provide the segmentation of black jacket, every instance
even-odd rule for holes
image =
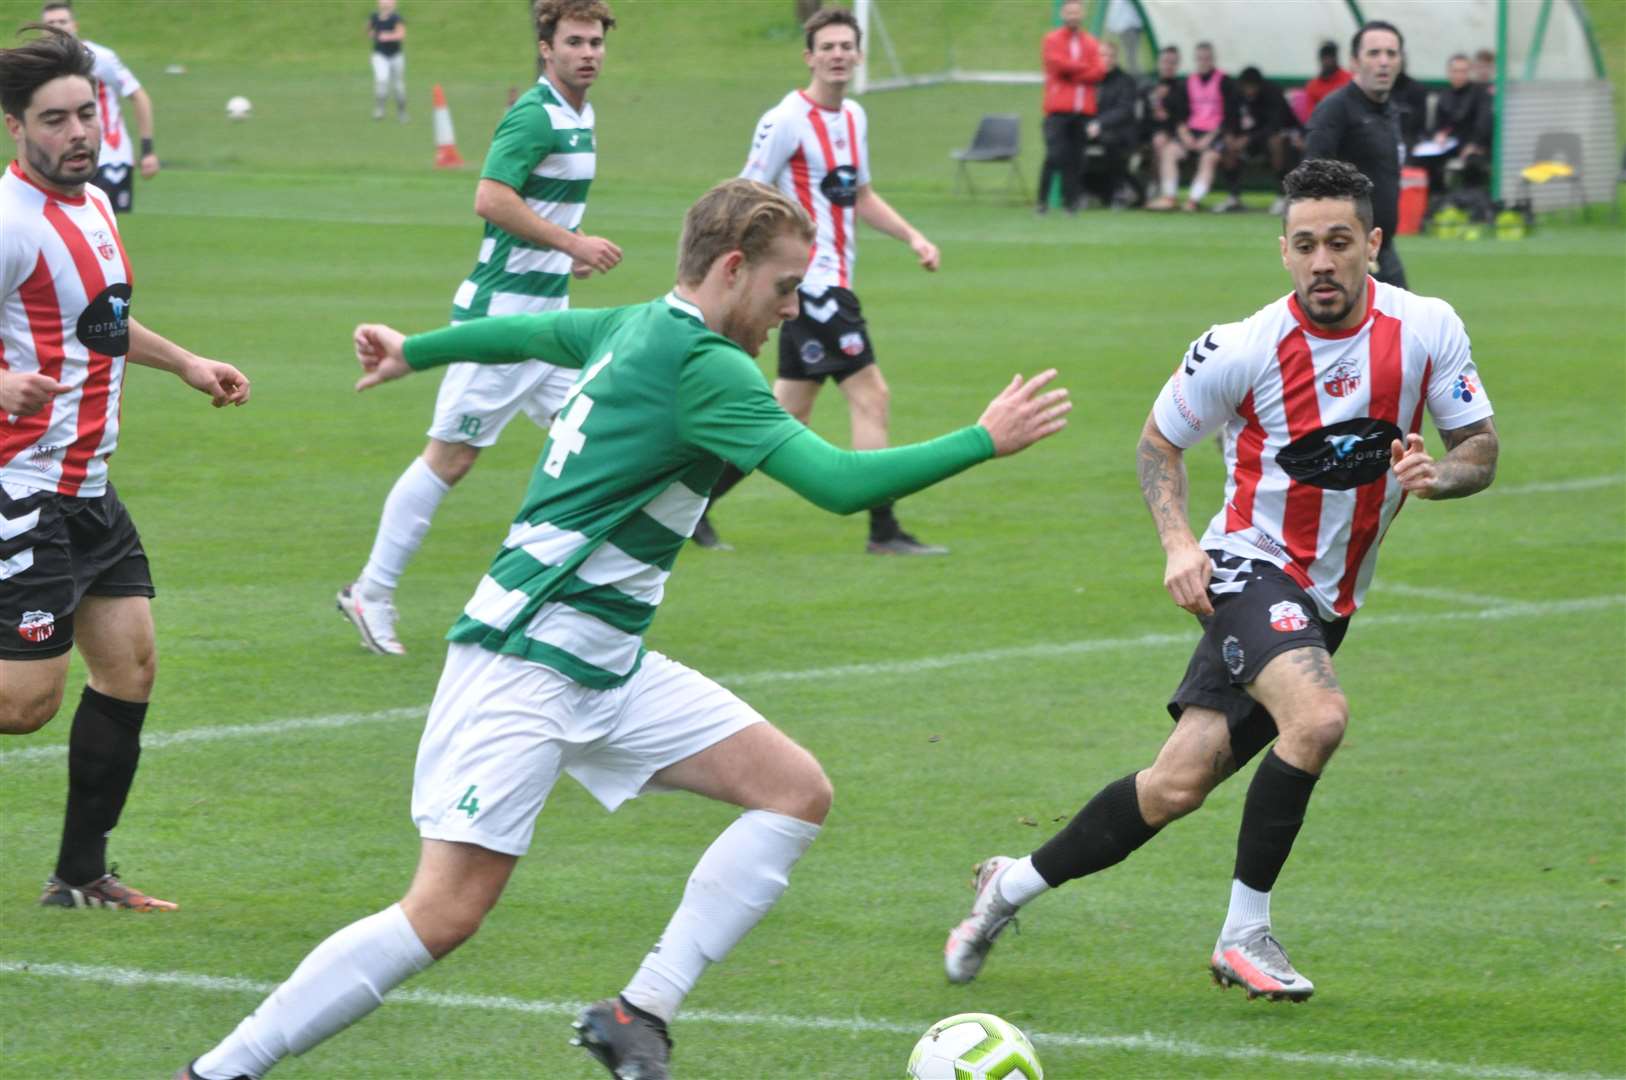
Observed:
[[[1462,143],[1472,143],[1488,151],[1492,139],[1494,122],[1490,96],[1477,84],[1469,83],[1460,89],[1446,88],[1436,97],[1435,116],[1432,133],[1448,132]]]
[[[1270,135],[1296,126],[1296,119],[1282,89],[1274,83],[1263,82],[1252,101],[1244,93],[1238,92],[1238,129],[1241,133]]]
[[[1305,154],[1307,159],[1325,158],[1347,161],[1373,181],[1373,207],[1375,224],[1383,229],[1385,246],[1392,243],[1398,219],[1399,174],[1402,160],[1401,111],[1390,101],[1375,103],[1353,81],[1331,94],[1317,106],[1308,124]]]
[[[1101,124],[1101,137],[1127,144],[1134,143],[1137,123],[1138,90],[1134,78],[1119,67],[1111,68],[1098,87],[1098,109],[1095,119]]]

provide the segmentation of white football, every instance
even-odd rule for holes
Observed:
[[[909,1059],[907,1076],[913,1080],[1043,1080],[1044,1072],[1034,1048],[1021,1030],[999,1017],[984,1013],[965,1013],[951,1016],[933,1025],[918,1041]]]
[[[244,120],[250,118],[252,111],[252,105],[248,98],[239,95],[231,97],[226,104],[226,113],[229,119],[236,120]]]

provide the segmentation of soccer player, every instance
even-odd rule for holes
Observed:
[[[543,71],[536,85],[516,100],[497,127],[476,192],[475,211],[486,222],[476,265],[453,297],[452,321],[565,309],[570,277],[611,270],[621,261],[621,249],[609,240],[580,233],[596,159],[594,113],[586,98],[603,66],[606,34],[616,23],[605,0],[536,0],[533,10]],[[370,556],[357,579],[338,593],[337,606],[359,631],[362,645],[376,654],[399,655],[406,651],[397,636],[394,596],[400,577],[422,543],[441,501],[521,410],[542,426],[551,422],[575,374],[533,359],[505,365],[451,364],[443,377],[425,450],[396,481],[385,502]]]
[[[103,139],[97,175],[90,181],[107,194],[115,211],[124,214],[133,210],[133,168],[138,167],[143,180],[151,180],[160,170],[160,162],[154,151],[154,115],[150,96],[111,48],[80,39],[95,58],[94,77],[100,113],[100,125]],[[42,8],[42,22],[77,38],[79,33],[70,0],[51,0]],[[128,98],[135,111],[140,142],[139,162],[134,155],[131,138],[120,107],[120,98]]]
[[[1138,445],[1139,478],[1167,558],[1164,583],[1175,603],[1197,616],[1204,634],[1168,707],[1177,724],[1151,766],[1104,786],[1051,840],[1020,860],[995,855],[978,866],[972,914],[951,932],[945,948],[947,974],[956,983],[975,978],[995,940],[1020,907],[1051,888],[1116,865],[1172,821],[1197,809],[1208,793],[1274,740],[1252,777],[1242,812],[1230,904],[1209,963],[1216,981],[1271,998],[1301,1001],[1313,994],[1312,981],[1295,969],[1272,930],[1269,901],[1315,787],[1344,734],[1349,710],[1331,661],[1374,573],[1378,545],[1407,496],[1435,501],[1472,495],[1492,483],[1499,443],[1462,322],[1447,303],[1376,282],[1367,275],[1367,260],[1387,238],[1373,224],[1370,181],[1347,163],[1317,159],[1288,173],[1281,256],[1294,290],[1241,322],[1215,326],[1193,343],[1156,400]],[[1187,523],[1184,451],[1220,431],[1228,472],[1223,504],[1199,542]],[[1448,452],[1436,460],[1419,432],[1426,409]]]
[[[791,414],[806,424],[824,380],[833,378],[847,399],[854,449],[875,449],[887,446],[889,391],[877,365],[867,325],[852,287],[856,252],[856,218],[908,244],[926,271],[937,271],[939,250],[873,190],[870,182],[866,111],[845,97],[860,58],[860,34],[856,18],[846,9],[824,8],[806,21],[804,60],[812,73],[808,89],[793,91],[760,119],[742,176],[774,185],[797,201],[817,224],[812,260],[801,286],[803,301],[798,312],[780,328],[778,376],[773,385],[775,399]],[[870,508],[868,551],[875,554],[946,555],[945,547],[922,543],[901,527],[889,502]],[[707,518],[696,531],[697,542],[709,547],[721,544]],[[743,477],[736,469],[726,473],[712,497],[717,499]]]
[[[402,901],[331,936],[226,1040],[176,1075],[182,1080],[261,1076],[284,1056],[303,1052],[373,1010],[387,991],[473,935],[530,843],[536,817],[560,771],[568,772],[610,810],[647,789],[681,789],[740,806],[745,811],[704,852],[664,933],[620,995],[585,1008],[577,1022],[579,1042],[622,1080],[668,1077],[668,1024],[701,973],[723,958],[781,897],[791,869],[817,835],[831,802],[831,787],[817,761],[725,688],[642,644],[676,559],[725,463],[762,471],[823,508],[846,513],[926,487],[988,458],[1017,452],[1065,425],[1066,391],[1041,391],[1055,372],[1010,382],[974,424],[927,443],[867,452],[838,451],[780,409],[752,359],[778,321],[794,315],[815,228],[798,204],[768,186],[737,178],[716,186],[688,210],[680,243],[677,285],[662,299],[629,307],[488,319],[407,338],[385,326],[363,325],[355,332],[364,388],[457,358],[499,364],[534,355],[578,372],[503,546],[451,632],[447,661],[419,750],[411,808],[423,842],[417,874]]]
[[[93,54],[67,33],[41,26],[42,35],[0,52],[0,108],[19,153],[0,177],[0,734],[29,734],[51,721],[63,702],[71,649],[76,643],[90,675],[73,719],[69,744],[66,816],[57,865],[40,901],[47,906],[164,911],[177,908],[120,882],[106,864],[106,837],[117,823],[135,774],[156,661],[150,599],[155,592],[141,538],[108,479],[108,460],[117,443],[126,362],[171,372],[221,406],[246,402],[250,382],[231,365],[197,357],[131,318],[131,269],[106,195],[89,185],[103,144]]]
[[[404,19],[396,10],[396,0],[378,0],[378,8],[369,17],[367,33],[372,43],[371,62],[374,79],[374,99],[373,120],[384,119],[386,102],[394,96],[398,121],[405,123],[407,119],[407,95],[405,81],[405,63],[404,44],[407,33]]]

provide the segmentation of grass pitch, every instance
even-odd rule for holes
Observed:
[[[1355,716],[1275,898],[1278,931],[1320,990],[1304,1008],[1251,1004],[1209,986],[1203,967],[1223,912],[1244,782],[1233,782],[1122,867],[1038,901],[971,987],[945,985],[938,950],[967,903],[974,860],[1033,848],[1102,784],[1148,762],[1168,727],[1161,704],[1183,669],[1194,627],[1160,590],[1162,561],[1134,479],[1133,445],[1154,393],[1191,338],[1284,292],[1271,219],[1103,215],[1035,220],[1021,202],[953,198],[948,157],[984,111],[1034,112],[1028,88],[934,89],[869,99],[877,186],[944,249],[943,273],[923,275],[900,244],[866,234],[859,283],[894,397],[894,438],[919,439],[969,421],[1012,372],[1056,364],[1079,402],[1069,431],[1024,456],[984,466],[903,504],[906,525],[955,549],[946,560],[879,560],[862,555],[863,521],[829,518],[758,477],[723,502],[715,520],[736,553],[686,552],[649,642],[728,683],[820,757],[837,786],[837,807],[781,905],[696,991],[675,1028],[680,1077],[896,1077],[919,1030],[966,1008],[1001,1013],[1033,1034],[1051,1077],[1234,1075],[1240,1067],[1320,1077],[1552,1077],[1626,1074],[1626,799],[1626,384],[1626,259],[1619,230],[1545,229],[1523,243],[1403,243],[1416,288],[1449,298],[1467,322],[1505,446],[1497,486],[1463,503],[1409,505],[1387,541],[1376,587],[1337,661]],[[70,914],[31,907],[59,836],[68,716],[0,751],[0,1076],[163,1076],[221,1036],[327,932],[396,899],[418,846],[405,812],[418,727],[441,664],[439,636],[468,597],[512,514],[543,437],[520,421],[446,502],[401,591],[406,659],[363,655],[331,601],[364,561],[384,493],[421,445],[437,382],[431,375],[355,397],[347,332],[361,318],[417,329],[440,325],[477,245],[471,174],[431,173],[427,108],[405,125],[370,123],[360,28],[367,5],[80,4],[86,34],[118,46],[155,95],[166,167],[124,224],[143,321],[199,351],[239,363],[256,384],[251,406],[223,414],[165,375],[133,371],[114,477],[154,557],[161,662],[145,760],[111,852],[131,881],[184,905],[173,918]],[[564,1044],[571,1005],[619,989],[676,904],[687,869],[733,812],[688,796],[639,800],[611,818],[568,782],[545,808],[534,847],[483,933],[360,1026],[278,1069],[277,1077],[593,1077],[598,1066]],[[701,189],[738,168],[755,117],[802,77],[780,5],[625,4],[597,105],[603,148],[588,223],[626,248],[624,266],[576,288],[578,306],[639,302],[668,287],[680,213]],[[521,4],[410,5],[414,102],[446,84],[465,157],[478,160],[509,86],[529,80]],[[1193,516],[1204,521],[1220,497],[1217,454],[1193,452]],[[841,442],[846,417],[828,392],[813,423]],[[253,121],[228,125],[222,103],[239,92],[255,101]],[[0,2],[7,24],[33,9]]]

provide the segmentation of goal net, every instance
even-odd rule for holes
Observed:
[[[1039,37],[1052,23],[1054,0],[1001,0],[997,3],[968,3],[963,0],[854,0],[853,11],[861,27],[864,58],[856,73],[854,89],[857,93],[958,82],[971,83],[1038,84],[1043,82],[1039,56]]]

